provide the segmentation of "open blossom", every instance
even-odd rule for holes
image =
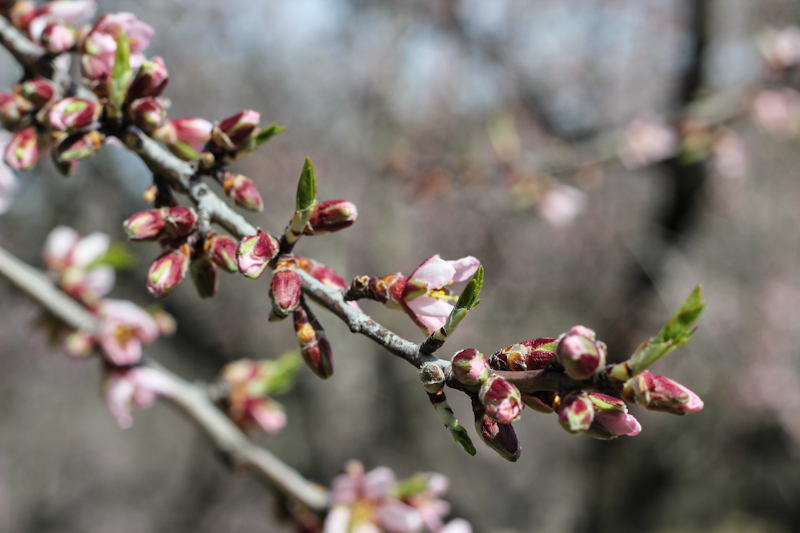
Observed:
[[[32,40],[38,44],[43,44],[47,47],[46,38],[44,38],[43,33],[47,27],[56,24],[62,26],[65,30],[78,27],[88,22],[94,16],[97,6],[93,0],[79,0],[63,1],[51,1],[33,9],[25,10],[17,25],[22,24],[27,31]],[[47,50],[57,53],[64,50]]]
[[[110,77],[114,64],[118,38],[121,32],[125,30],[130,46],[130,64],[132,69],[137,69],[145,62],[146,58],[142,51],[146,49],[154,33],[153,27],[137,19],[133,13],[121,12],[123,13],[108,14],[101,17],[83,39],[81,64],[84,76],[96,85],[102,85],[107,82]]]
[[[333,508],[325,520],[324,533],[358,533],[362,532],[409,533],[471,533],[471,526],[463,520],[457,519],[445,525],[443,519],[450,511],[450,505],[439,498],[448,490],[448,479],[439,474],[418,474],[406,480],[398,482],[393,472],[388,467],[380,467],[365,473],[363,466],[355,461],[351,461],[345,467],[346,473],[334,478],[331,489]]]
[[[127,366],[137,364],[142,358],[142,347],[155,341],[160,336],[161,331],[157,322],[150,314],[132,302],[121,300],[106,299],[101,302],[98,311],[102,319],[101,329],[97,336],[97,341],[106,359],[115,366]]]
[[[244,429],[248,429],[254,426],[259,426],[265,433],[274,434],[279,432],[286,426],[287,418],[282,406],[267,395],[268,391],[267,381],[269,376],[271,362],[264,362],[249,360],[240,360],[226,365],[221,374],[221,381],[229,390],[227,401],[228,414],[235,423]]]
[[[789,88],[781,89],[761,89],[754,97],[751,102],[751,108],[754,120],[759,127],[769,134],[781,139],[789,139],[795,137],[800,130],[800,93]]]
[[[625,130],[619,153],[620,160],[627,169],[637,169],[666,159],[674,155],[678,147],[678,137],[675,130],[658,118],[650,116],[642,116],[631,121]]]
[[[43,259],[50,272],[56,279],[60,287],[73,297],[90,306],[111,290],[115,281],[114,269],[106,265],[95,264],[107,254],[111,239],[99,231],[82,238],[74,229],[64,226],[58,226],[51,231],[46,240],[43,250]]]
[[[800,29],[796,26],[790,26],[782,29],[772,28],[768,28],[764,30],[758,35],[756,40],[759,50],[767,63],[772,67],[776,69],[785,69],[800,64]]]
[[[451,312],[458,297],[451,294],[447,287],[454,282],[466,281],[478,270],[480,263],[476,258],[469,256],[453,261],[442,260],[438,254],[427,259],[407,278],[397,275],[388,276],[389,280],[388,289],[389,293],[388,302],[396,305],[406,312],[417,325],[427,333],[432,333],[442,327]]]
[[[176,385],[167,376],[153,368],[139,367],[125,369],[110,369],[104,385],[104,395],[107,407],[121,428],[129,428],[132,424],[131,409],[135,407],[140,408],[149,408],[158,396],[170,396],[174,394]]]
[[[586,211],[588,204],[588,199],[586,193],[577,188],[566,185],[559,184],[551,188],[545,192],[537,203],[536,207],[538,214],[546,223],[555,228],[562,228],[567,226]]]

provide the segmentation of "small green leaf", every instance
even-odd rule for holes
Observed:
[[[304,165],[298,185],[296,200],[296,211],[302,211],[311,207],[315,201],[317,188],[313,165],[310,159],[306,157]]]
[[[199,160],[200,154],[192,147],[188,144],[182,141],[177,141],[168,147],[173,154],[182,159],[186,161],[195,161]]]
[[[430,475],[422,473],[417,473],[410,477],[397,483],[394,494],[397,498],[402,500],[420,493],[424,491],[427,488]]]
[[[481,265],[467,284],[465,288],[462,292],[455,306],[455,309],[463,309],[470,310],[477,306],[480,302],[479,295],[482,287],[484,276],[484,267]]]
[[[108,250],[104,256],[93,261],[86,269],[90,269],[102,265],[110,266],[115,270],[128,270],[135,266],[136,262],[135,256],[128,250],[124,244],[116,242],[111,244]]]
[[[259,146],[264,143],[268,141],[273,137],[277,135],[286,129],[286,126],[281,126],[276,122],[259,131],[254,137],[253,135],[252,141],[255,147]]]
[[[130,45],[124,28],[120,33],[117,39],[117,47],[115,55],[115,61],[111,78],[109,94],[109,101],[110,105],[109,114],[114,117],[120,117],[122,113],[122,109],[132,77],[132,70],[130,66]]]
[[[283,394],[292,389],[294,376],[303,365],[302,360],[298,352],[289,352],[275,360],[265,361],[261,363],[266,367],[267,375],[264,385],[264,394],[277,395]]]

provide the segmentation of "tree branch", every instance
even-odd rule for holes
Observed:
[[[173,385],[173,395],[161,398],[178,407],[195,422],[234,468],[248,468],[256,472],[278,490],[316,512],[323,512],[329,507],[330,498],[327,490],[307,480],[267,450],[256,445],[223,413],[211,402],[202,386],[190,383],[152,361],[148,366],[163,374]],[[58,289],[44,274],[24,263],[0,247],[0,274],[22,292],[33,299],[51,314],[72,328],[93,332],[99,330],[100,320]]]

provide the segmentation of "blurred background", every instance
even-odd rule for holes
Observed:
[[[170,72],[171,115],[220,119],[249,107],[289,129],[233,168],[255,180],[265,200],[266,210],[247,218],[263,228],[279,232],[291,216],[297,179],[306,154],[315,162],[320,199],[347,198],[359,206],[359,221],[345,232],[302,240],[297,251],[336,268],[347,280],[358,274],[408,273],[434,252],[449,260],[474,254],[487,269],[482,303],[441,351],[442,358],[470,345],[486,353],[533,337],[556,336],[576,323],[590,326],[608,343],[612,360],[622,360],[657,330],[699,281],[709,301],[694,342],[659,362],[652,371],[673,377],[705,398],[705,410],[681,418],[633,409],[644,428],[640,436],[605,442],[567,435],[550,416],[527,411],[515,426],[524,450],[518,464],[508,463],[480,444],[477,457],[468,457],[444,430],[419,385],[415,371],[322,311],[317,313],[334,347],[336,373],[324,382],[303,368],[294,390],[282,398],[290,425],[278,436],[254,438],[310,478],[327,485],[348,459],[359,458],[367,468],[390,465],[402,478],[418,471],[438,471],[450,477],[453,515],[469,519],[477,532],[788,532],[800,530],[800,278],[799,95],[789,88],[800,84],[791,60],[800,50],[790,31],[776,46],[776,31],[800,22],[800,4],[786,0],[229,0],[100,0],[100,12],[131,11],[157,29],[147,55],[161,55]],[[102,403],[98,363],[70,360],[35,333],[36,306],[0,282],[0,532],[215,532],[292,531],[275,519],[276,498],[253,475],[231,475],[190,422],[163,404],[135,414],[133,428],[121,431]],[[65,181],[47,161],[23,177],[14,206],[0,218],[1,246],[41,268],[40,250],[46,234],[59,223],[124,240],[121,221],[146,206],[140,196],[151,180],[143,163],[120,148],[106,147]],[[226,362],[242,358],[272,358],[297,347],[291,323],[268,324],[268,283],[223,274],[216,298],[202,302],[187,281],[161,303],[178,319],[178,335],[150,347],[148,354],[190,379],[212,380]],[[138,261],[135,268],[121,273],[112,296],[151,305],[142,280],[158,245],[129,245]],[[423,337],[406,316],[367,301],[362,307],[384,325],[418,343]],[[0,52],[2,90],[9,89],[22,73],[6,52]],[[454,410],[473,436],[470,406],[462,394],[450,394]]]

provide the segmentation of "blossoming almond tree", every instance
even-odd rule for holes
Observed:
[[[17,171],[30,170],[47,156],[65,176],[107,143],[120,143],[140,156],[154,176],[143,196],[153,207],[119,220],[131,242],[157,241],[163,249],[148,269],[144,287],[156,298],[164,296],[189,277],[203,299],[217,292],[219,271],[240,273],[258,283],[269,276],[270,321],[279,323],[291,315],[300,353],[261,361],[240,360],[222,368],[218,380],[204,388],[192,385],[145,357],[145,347],[175,330],[174,320],[157,307],[145,310],[131,302],[106,298],[114,283],[114,267],[121,259],[106,236],[97,233],[82,237],[66,226],[55,227],[43,247],[46,278],[0,248],[0,273],[45,308],[68,356],[101,359],[105,375],[104,393],[109,410],[122,428],[132,425],[131,409],[148,407],[158,397],[175,404],[195,420],[233,465],[251,467],[296,504],[291,510],[300,530],[333,533],[360,531],[463,533],[471,528],[460,518],[445,522],[450,507],[439,498],[447,491],[447,479],[437,474],[419,474],[401,482],[384,466],[368,472],[358,462],[350,462],[328,491],[312,483],[247,438],[244,431],[279,432],[289,421],[275,397],[287,391],[301,360],[323,380],[334,376],[334,351],[309,302],[337,315],[351,331],[364,335],[412,365],[441,422],[467,454],[476,454],[472,438],[451,409],[445,394],[447,388],[467,395],[472,403],[475,433],[483,443],[511,462],[520,459],[522,447],[513,428],[526,409],[552,414],[567,432],[603,439],[637,435],[643,427],[628,410],[628,403],[678,415],[703,409],[703,400],[682,385],[647,371],[658,359],[689,341],[704,305],[699,285],[656,337],[645,342],[624,363],[608,364],[606,346],[590,328],[578,325],[563,334],[511,343],[487,357],[474,347],[450,350],[455,355],[439,357],[447,340],[479,302],[485,271],[475,256],[448,261],[434,254],[407,276],[397,273],[380,277],[356,276],[350,284],[324,263],[295,253],[304,238],[343,231],[357,221],[357,206],[346,200],[318,201],[315,169],[309,158],[302,164],[294,206],[287,206],[285,230],[255,228],[205,183],[215,180],[235,207],[253,211],[263,210],[263,202],[252,180],[229,170],[227,165],[251,153],[283,130],[277,123],[262,127],[259,113],[250,109],[216,121],[195,117],[169,118],[169,102],[162,97],[170,78],[163,59],[145,54],[155,31],[130,13],[105,14],[94,20],[96,5],[90,0],[60,0],[44,3],[1,1],[0,42],[26,68],[23,79],[0,97],[0,118],[11,136],[4,148],[4,164]],[[356,300],[368,300],[405,313],[425,334],[420,343],[401,338],[364,313]],[[626,152],[624,159],[636,166],[666,153],[667,135],[658,130]],[[81,83],[71,79],[66,69],[74,57],[80,65]],[[0,181],[0,202],[6,202],[14,181]],[[639,130],[655,127],[643,122],[631,135],[645,135]],[[465,283],[459,295],[451,291],[454,283]]]

